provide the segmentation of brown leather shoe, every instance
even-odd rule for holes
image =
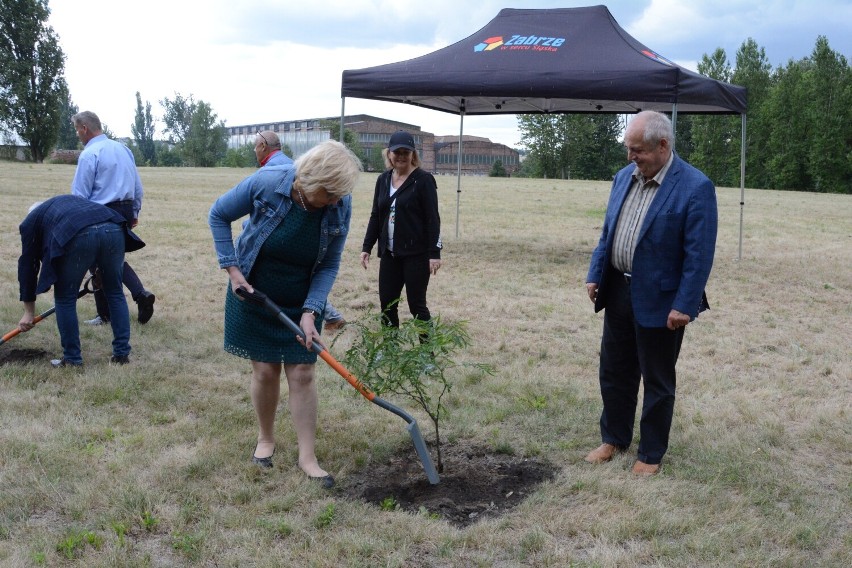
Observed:
[[[660,464],[648,464],[641,461],[637,460],[634,464],[632,468],[632,473],[637,476],[647,477],[655,475],[659,473],[660,469]]]
[[[588,462],[594,464],[601,464],[610,461],[618,450],[616,446],[608,443],[604,443],[588,454],[584,459]]]

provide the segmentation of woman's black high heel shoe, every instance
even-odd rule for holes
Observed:
[[[264,457],[257,457],[256,454],[257,446],[256,446],[252,456],[252,462],[260,467],[265,468],[273,468],[272,458],[275,450],[273,448],[273,452],[270,456]]]

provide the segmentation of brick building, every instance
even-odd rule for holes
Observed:
[[[361,114],[343,117],[345,128],[356,133],[364,153],[366,170],[379,171],[383,169],[381,153],[387,146],[390,136],[399,129],[406,130],[412,134],[421,159],[423,169],[438,174],[457,174],[458,136],[436,136],[432,133],[421,130],[420,126]],[[255,133],[261,130],[271,130],[277,133],[282,142],[290,148],[295,159],[310,148],[330,137],[329,122],[339,124],[340,117],[328,117],[227,127],[229,137],[228,144],[230,148],[238,148],[246,144],[254,144]],[[493,143],[486,138],[465,135],[463,139],[462,175],[487,175],[498,158],[508,172],[513,173],[519,166],[519,155],[517,151],[502,144]]]

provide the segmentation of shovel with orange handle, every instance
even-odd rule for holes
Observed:
[[[372,403],[399,416],[407,422],[407,427],[417,452],[429,481],[433,485],[438,484],[440,480],[439,475],[433,463],[415,418],[403,410],[384,400],[374,393],[330,354],[322,345],[315,341],[311,345],[317,354],[363,396]],[[286,315],[283,310],[264,294],[256,289],[252,292],[240,287],[235,290],[237,295],[255,304],[263,307],[295,334],[303,339],[306,338],[303,330]]]
[[[77,297],[78,299],[90,293],[94,293],[96,290],[91,287],[93,277],[89,277],[85,282],[83,288],[78,293]],[[4,335],[0,339],[0,346],[22,332],[19,328],[15,328]],[[33,318],[33,324],[36,324],[53,314],[55,311],[55,307],[51,307],[51,308]]]

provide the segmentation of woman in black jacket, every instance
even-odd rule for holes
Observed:
[[[384,324],[394,327],[399,327],[397,304],[404,286],[410,312],[415,318],[428,322],[431,318],[426,301],[426,294],[430,276],[436,274],[441,265],[441,237],[436,182],[431,174],[419,168],[420,162],[412,135],[404,131],[399,131],[391,136],[388,148],[385,153],[385,163],[390,168],[379,176],[376,183],[372,209],[360,256],[362,266],[367,270],[373,246],[378,242],[378,254],[381,261],[379,271],[379,292]]]

